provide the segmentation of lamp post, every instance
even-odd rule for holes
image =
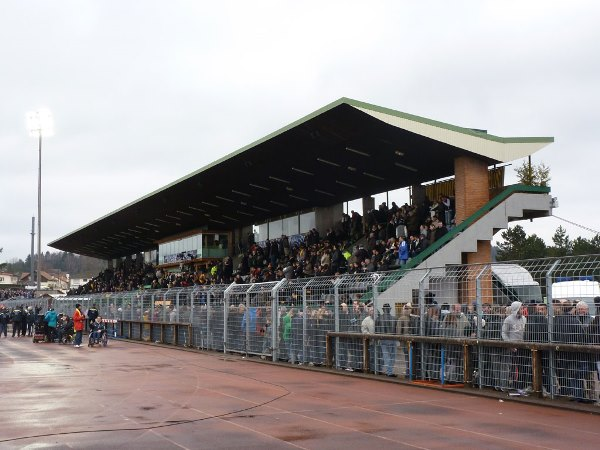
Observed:
[[[38,227],[37,234],[37,244],[38,248],[37,261],[37,291],[41,290],[41,168],[42,136],[48,137],[54,134],[52,115],[48,109],[39,109],[35,111],[27,113],[27,124],[30,136],[38,138],[38,154],[39,158],[38,171],[38,218],[37,223]]]

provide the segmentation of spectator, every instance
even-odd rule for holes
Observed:
[[[47,326],[47,340],[52,343],[56,337],[57,315],[53,308],[50,308],[45,315],[44,320]]]
[[[394,370],[397,340],[382,339],[379,342],[383,360],[383,370],[388,377],[395,377]],[[396,334],[395,318],[390,314],[391,308],[390,303],[385,303],[382,308],[383,313],[377,317],[375,324],[375,329],[378,334],[387,334],[389,335]]]
[[[502,388],[523,389],[524,377],[523,370],[525,366],[523,362],[525,355],[523,349],[511,348],[504,349],[503,356],[501,374]],[[502,341],[520,342],[524,340],[525,329],[527,320],[523,313],[521,302],[515,301],[507,308],[508,316],[503,320],[502,331]]]
[[[409,246],[404,237],[400,236],[399,238],[398,263],[401,267],[402,266],[406,265],[407,262],[409,257]]]
[[[82,335],[85,324],[85,317],[81,310],[81,304],[77,303],[75,306],[75,310],[72,316],[74,324],[75,336],[74,344],[74,348],[80,348],[82,343]]]

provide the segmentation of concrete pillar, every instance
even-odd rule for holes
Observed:
[[[411,204],[414,205],[421,205],[425,199],[426,195],[426,191],[424,186],[423,186],[419,184],[415,185],[411,185]],[[432,200],[434,199],[429,199]]]
[[[335,224],[340,221],[341,221],[343,212],[343,203],[333,205],[326,207],[319,207],[315,208],[315,227],[319,232],[320,236],[324,236],[325,232],[328,228],[335,228]]]
[[[368,211],[375,209],[375,198],[371,196],[367,197],[363,197],[362,199],[363,217],[367,214]]]

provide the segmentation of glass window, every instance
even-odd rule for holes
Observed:
[[[287,218],[282,220],[282,234],[287,236],[291,236],[295,235],[299,233],[299,221],[298,216]]]
[[[306,233],[317,226],[316,225],[315,212],[311,212],[300,215],[300,228],[299,232],[302,233]]]
[[[265,224],[261,224],[256,227],[258,231],[257,230],[256,242],[261,242],[265,241],[268,237],[268,224],[264,223]]]
[[[269,223],[269,239],[275,239],[280,238],[283,233],[283,229],[282,222],[281,220],[277,220]]]

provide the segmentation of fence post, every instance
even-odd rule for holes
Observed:
[[[180,296],[181,290],[178,289],[176,292],[175,302],[176,304],[175,308],[176,310],[175,318],[175,322],[179,323],[180,321]]]
[[[465,384],[472,388],[473,386],[472,368],[471,357],[470,346],[467,344],[463,344],[463,380]]]
[[[488,265],[484,265],[483,269],[479,273],[476,278],[476,304],[477,322],[477,326],[476,335],[477,339],[481,339],[481,331],[483,318],[482,301],[482,296],[483,298],[481,283],[481,278],[486,271],[492,268]],[[482,385],[483,359],[481,353],[481,346],[477,346],[477,352],[478,356],[477,361],[478,366],[477,369],[477,380],[479,389],[482,389]]]
[[[413,364],[413,348],[412,341],[407,341],[409,360],[408,365],[408,369],[409,381],[413,382],[413,375],[414,371]]]
[[[543,368],[541,366],[541,351],[534,349],[531,350],[532,368],[532,374],[533,390],[536,396],[540,398],[544,397],[543,396],[542,373]]]
[[[228,327],[227,327],[229,312],[230,296],[230,292],[233,288],[235,284],[233,283],[226,288],[224,292],[223,313],[223,352],[226,353],[228,345],[227,338],[228,340]]]
[[[284,277],[272,288],[271,295],[272,299],[271,316],[271,353],[272,361],[278,361],[280,352],[279,345],[280,345],[279,338],[280,315],[279,296],[281,288],[287,283],[287,279]]]
[[[419,333],[420,336],[425,336],[426,333],[425,326],[426,311],[425,306],[425,281],[429,275],[432,269],[427,269],[426,273],[423,276],[419,281],[419,291],[418,295],[420,320],[419,321],[420,328]],[[419,344],[420,352],[421,376],[422,381],[425,379],[425,346],[424,342]],[[411,369],[410,375],[412,381],[412,364],[408,365]],[[409,355],[412,354],[409,348]]]
[[[547,338],[548,343],[553,342],[554,328],[554,312],[553,307],[552,284],[552,274],[556,267],[560,264],[561,260],[557,259],[553,264],[546,274],[546,296],[548,315],[548,334]],[[555,358],[555,353],[553,349],[548,354],[549,363],[550,395],[551,399],[555,399],[556,391],[554,380],[556,379]]]
[[[307,289],[311,284],[315,278],[311,278],[302,288],[302,297],[303,319],[302,344],[302,363],[306,363],[308,361],[307,356],[307,345],[306,347],[308,329],[307,304],[308,304],[307,293]]]
[[[346,277],[339,277],[334,284],[334,332],[340,332],[339,315],[340,302],[339,299],[339,287],[342,281]],[[331,345],[329,341],[329,336],[327,336],[327,345],[326,349],[327,353],[326,355],[327,359],[327,367],[332,367],[333,363],[333,355],[331,349]],[[336,351],[335,358],[335,363],[337,369],[341,368],[339,363],[340,359],[340,338],[336,336],[335,339],[335,347]]]
[[[333,353],[331,347],[332,338],[328,332],[326,335],[326,367],[330,369],[332,368],[333,364]],[[336,363],[337,365],[337,360]]]
[[[362,346],[363,344],[363,363],[364,373],[368,373],[370,370],[370,359],[369,344],[369,340],[370,340],[368,335],[363,335]]]

